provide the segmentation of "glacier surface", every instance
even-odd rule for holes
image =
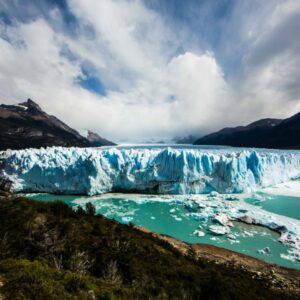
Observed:
[[[300,178],[300,151],[284,151],[230,148],[218,149],[184,148],[174,148],[170,147],[152,148],[77,148],[52,147],[44,149],[8,150],[0,154],[0,179],[11,183],[11,191],[16,192],[44,192],[64,194],[78,194],[93,195],[111,192],[142,192],[162,194],[201,194],[210,193],[214,191],[220,193],[242,193]]]

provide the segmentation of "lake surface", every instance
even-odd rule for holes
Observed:
[[[248,198],[245,200],[247,203],[259,206],[265,210],[268,211],[278,214],[282,215],[299,220],[300,220],[300,197],[285,196],[275,195],[270,195],[262,193],[258,193],[256,197],[252,197]]]
[[[196,216],[197,211],[201,211],[201,207],[192,208],[186,204],[182,197],[170,196],[166,197],[160,196],[134,195],[114,194],[113,197],[109,194],[96,197],[86,197],[62,195],[38,194],[29,194],[29,198],[41,201],[47,201],[62,200],[69,205],[73,207],[80,205],[84,207],[87,202],[91,202],[96,208],[97,213],[126,224],[130,222],[136,225],[140,225],[153,231],[171,236],[189,243],[204,243],[219,246],[255,257],[284,266],[300,269],[300,262],[288,260],[288,247],[278,241],[279,234],[261,226],[249,225],[239,222],[235,222],[230,234],[226,235],[216,235],[210,232],[208,228],[213,222],[212,218],[202,219]],[[245,202],[252,204],[255,209],[259,197],[259,205],[267,210],[287,216],[299,219],[300,203],[300,198],[258,194],[258,197],[247,198]],[[260,200],[265,197],[265,201]]]

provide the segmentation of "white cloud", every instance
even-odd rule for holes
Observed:
[[[283,33],[294,24],[288,21],[293,16],[297,25],[298,15],[298,7],[288,8],[293,2],[280,2],[281,6],[264,9],[273,15],[264,21],[258,20],[264,30],[259,30],[248,17],[242,25],[239,33],[244,32],[243,43],[248,45],[241,67],[240,75],[229,82],[225,79],[222,68],[212,52],[197,50],[177,54],[177,49],[182,42],[182,34],[178,37],[157,13],[145,7],[141,1],[117,1],[69,0],[69,7],[80,22],[75,35],[69,35],[62,30],[54,30],[50,23],[41,17],[26,23],[18,23],[12,26],[0,24],[2,40],[0,37],[0,95],[2,102],[8,103],[21,101],[25,98],[30,97],[40,103],[45,110],[57,116],[75,128],[89,128],[112,140],[146,140],[154,137],[158,139],[193,133],[200,134],[232,124],[246,123],[261,117],[272,116],[283,116],[293,112],[300,93],[297,89],[299,77],[299,60],[296,54],[299,44],[296,38],[283,36]],[[81,65],[92,65],[94,75],[98,77],[107,89],[106,97],[91,93],[78,85],[78,77],[82,76]],[[50,15],[55,24],[61,24],[61,16],[58,10],[53,10]],[[71,61],[61,52],[66,46],[78,58]],[[277,38],[285,39],[285,45],[275,51],[272,47]]]
[[[286,117],[299,111],[300,109],[300,90],[299,86],[300,70],[299,72],[300,60],[299,56],[300,46],[300,42],[297,37],[300,26],[300,2],[294,1],[279,1],[274,7],[265,20],[261,30],[256,33],[254,41],[249,47],[242,64],[243,77],[238,82],[240,85],[238,90],[243,100],[244,109],[249,108],[250,115],[265,116]]]

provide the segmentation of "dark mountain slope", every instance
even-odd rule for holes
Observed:
[[[35,148],[51,146],[64,146],[68,147],[72,146],[83,147],[87,147],[94,146],[94,144],[54,116],[49,115],[40,108],[41,107],[29,98],[26,102],[15,105],[0,105],[0,150],[11,149]],[[103,139],[103,144],[99,143],[101,145],[109,145],[111,143]]]
[[[277,119],[263,119],[252,123],[246,126],[240,126],[233,128],[225,128],[217,132],[205,136],[197,140],[194,144],[199,145],[222,145],[246,147],[272,148],[285,149],[300,149],[300,113],[299,113],[291,117],[283,120]]]
[[[82,133],[82,136],[86,137],[88,139],[92,146],[96,147],[105,145],[109,146],[110,145],[114,145],[116,144],[112,142],[98,135],[98,134],[93,132],[87,129],[84,135]]]

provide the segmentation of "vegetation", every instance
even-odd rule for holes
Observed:
[[[124,225],[95,214],[95,208],[89,203],[86,210],[73,210],[62,202],[41,203],[23,198],[8,198],[0,200],[0,287],[0,298],[11,299],[164,299],[291,299],[270,289],[268,283],[253,277],[247,270],[238,270],[229,266],[219,265],[203,260],[195,260],[193,253],[186,255],[181,254],[168,243],[139,230],[130,225]]]

